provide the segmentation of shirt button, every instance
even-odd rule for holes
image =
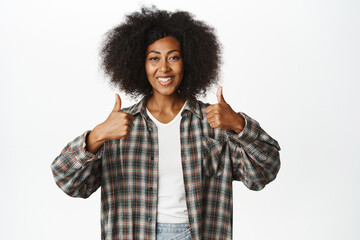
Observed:
[[[149,187],[149,192],[152,192],[153,188],[151,187]]]
[[[155,157],[151,156],[151,160],[154,160],[154,158]]]
[[[148,132],[152,132],[153,129],[151,128],[147,129],[150,131]]]
[[[149,217],[148,220],[150,222],[153,220]]]

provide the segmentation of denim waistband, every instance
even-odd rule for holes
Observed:
[[[186,230],[190,227],[189,223],[157,223],[156,227],[158,232],[176,233],[180,233],[185,231]]]

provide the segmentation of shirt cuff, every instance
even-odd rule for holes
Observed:
[[[243,130],[238,134],[236,133],[232,130],[227,130],[227,135],[230,140],[241,145],[243,147],[244,147],[253,142],[258,136],[260,131],[260,127],[259,123],[255,120],[251,118],[244,113],[240,112],[237,113],[241,115],[242,115],[245,120],[245,125]]]
[[[88,130],[74,140],[71,146],[71,151],[74,155],[76,160],[82,165],[86,163],[87,162],[96,160],[102,158],[104,150],[104,145],[102,145],[95,155],[94,154],[86,150],[86,139],[91,130]]]

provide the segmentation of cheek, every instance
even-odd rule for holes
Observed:
[[[147,64],[149,63],[145,64],[145,67],[146,73],[148,76],[152,74],[154,70],[154,68],[150,65],[152,64]]]
[[[182,75],[184,74],[184,69],[182,64],[180,67],[179,65],[179,74]]]
[[[175,67],[177,72],[180,74],[183,74],[184,71],[183,64],[184,63],[180,62],[178,63],[177,63]]]

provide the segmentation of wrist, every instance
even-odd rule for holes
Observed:
[[[94,154],[96,154],[96,153],[99,149],[105,142],[105,140],[104,140],[99,136],[99,132],[97,127],[96,127],[87,135],[86,142],[86,150]]]
[[[245,122],[245,120],[241,114],[235,113],[235,120],[234,122],[236,123],[232,130],[236,133],[239,134],[241,133],[244,128]]]
[[[102,124],[97,125],[93,130],[92,130],[90,134],[92,135],[92,141],[98,143],[103,143],[108,140],[107,139],[102,128]]]

